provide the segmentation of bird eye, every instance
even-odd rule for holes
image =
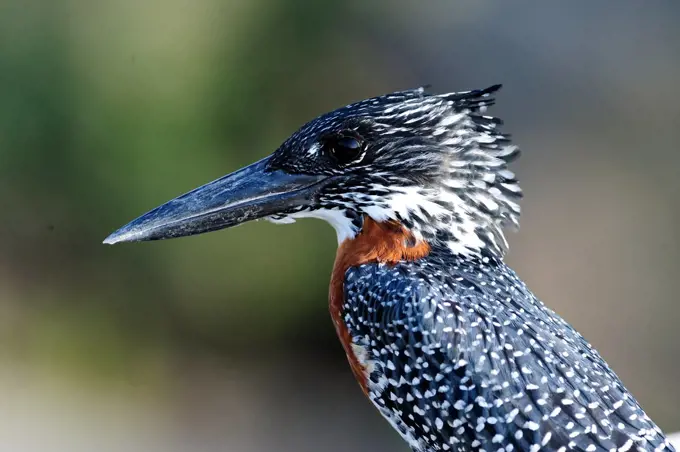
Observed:
[[[354,136],[348,136],[344,135],[335,137],[326,142],[326,147],[329,153],[339,164],[344,165],[360,161],[363,156],[364,148],[362,141],[358,138]]]

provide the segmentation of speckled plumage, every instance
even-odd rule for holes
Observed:
[[[104,243],[171,238],[210,231],[261,218],[283,223],[306,217],[321,218],[335,227],[340,245],[331,280],[330,313],[352,368],[367,396],[415,451],[582,451],[675,450],[597,352],[566,322],[542,304],[502,260],[508,248],[502,228],[519,224],[521,190],[509,165],[520,153],[499,130],[501,120],[484,114],[500,85],[481,90],[434,95],[418,89],[367,99],[325,114],[302,126],[269,157],[179,197],[147,213],[108,237]]]
[[[346,271],[344,317],[356,347],[364,351],[363,358],[371,371],[368,380],[369,398],[382,414],[410,444],[414,451],[477,450],[498,451],[574,450],[578,451],[673,450],[663,435],[598,354],[570,325],[536,299],[514,272],[495,256],[459,257],[445,247],[436,247],[429,256],[415,262],[403,262],[396,265],[366,264]]]
[[[479,113],[494,102],[489,96],[496,88],[431,98],[417,90],[405,99],[380,98],[346,107],[318,119],[297,133],[305,139],[316,136],[307,129],[337,127],[343,116],[361,116],[362,108],[380,108],[371,119],[374,123],[391,122],[390,128],[371,127],[384,133],[377,140],[396,139],[388,163],[374,166],[371,179],[409,177],[422,170],[422,183],[396,183],[384,193],[371,193],[370,184],[342,185],[320,203],[328,208],[338,196],[353,199],[355,233],[361,236],[361,216],[395,221],[433,248],[430,254],[416,261],[384,262],[377,261],[351,267],[345,272],[341,316],[350,338],[350,362],[358,360],[364,371],[365,392],[376,407],[415,451],[535,451],[674,450],[602,358],[566,321],[544,306],[502,260],[507,247],[501,228],[508,224],[518,225],[520,189],[514,175],[506,166],[520,153],[498,129],[502,121]],[[403,193],[410,184],[423,196],[411,196],[405,209],[387,201],[392,193]],[[398,135],[424,137],[432,142],[419,162],[419,147],[406,145]],[[433,149],[444,155],[452,169],[434,171],[424,162],[435,161]],[[444,211],[432,206],[439,201]]]

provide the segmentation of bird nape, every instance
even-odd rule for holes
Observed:
[[[508,165],[520,152],[500,130],[501,120],[484,114],[500,85],[486,89],[444,94],[427,94],[423,88],[366,99],[320,116],[301,127],[270,156],[161,205],[113,233],[103,243],[165,239],[204,233],[263,218],[284,224],[308,216],[326,220],[336,229],[339,245],[330,285],[330,312],[353,371],[366,396],[415,451],[503,451],[574,450],[581,451],[674,450],[668,440],[591,345],[565,321],[539,301],[502,259],[507,248],[503,227],[519,225],[521,189]]]

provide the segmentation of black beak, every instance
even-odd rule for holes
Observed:
[[[291,211],[311,204],[322,183],[328,176],[290,174],[280,170],[274,170],[267,168],[270,157],[266,158],[178,197],[154,209],[119,229],[105,239],[104,244],[113,244],[122,242],[155,240],[181,237],[213,231],[237,225],[248,221]]]

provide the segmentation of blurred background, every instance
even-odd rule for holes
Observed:
[[[577,327],[598,349],[656,422],[667,431],[680,430],[680,296],[677,289],[680,266],[680,6],[677,2],[533,3],[372,1],[166,0],[89,2],[84,0],[1,0],[0,5],[0,433],[0,451],[199,451],[408,451],[407,447],[364,399],[351,374],[327,312],[327,286],[336,246],[334,230],[312,219],[286,227],[261,222],[226,231],[181,240],[107,247],[100,242],[117,227],[164,201],[270,153],[301,124],[323,112],[365,97],[427,84],[440,93],[505,83],[492,114],[501,116],[525,154],[515,168],[526,192],[520,233],[510,235],[509,262],[545,302]]]

